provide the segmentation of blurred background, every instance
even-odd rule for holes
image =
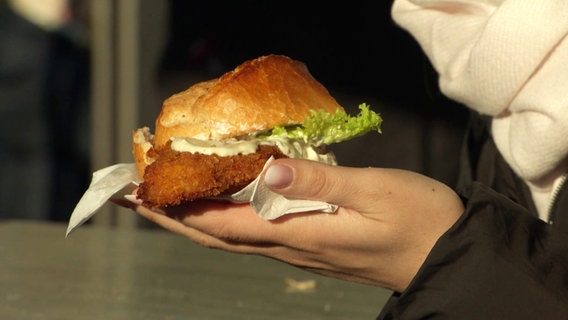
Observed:
[[[332,147],[341,165],[362,167],[371,166],[404,168],[420,172],[452,185],[456,178],[458,156],[467,113],[465,109],[439,95],[434,72],[420,49],[411,37],[392,22],[389,11],[392,1],[368,2],[358,1],[307,7],[300,1],[228,1],[224,3],[208,1],[156,0],[0,0],[0,219],[31,219],[67,222],[74,207],[89,184],[92,172],[116,163],[131,162],[131,131],[142,126],[152,126],[165,98],[200,81],[217,77],[245,61],[266,54],[283,54],[304,62],[312,73],[350,113],[356,113],[359,103],[367,103],[383,116],[383,134],[372,134]],[[121,209],[107,204],[93,219],[92,223],[120,226],[146,226],[134,214],[120,214]]]

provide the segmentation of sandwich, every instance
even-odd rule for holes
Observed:
[[[234,193],[252,182],[259,175],[270,158],[300,158],[318,161],[333,165],[337,164],[336,157],[325,149],[327,145],[351,139],[372,131],[380,132],[382,118],[365,104],[359,105],[360,113],[351,117],[322,84],[313,77],[304,63],[282,55],[266,55],[245,62],[218,78],[198,83],[166,99],[155,122],[154,133],[148,126],[133,130],[133,154],[137,171],[142,180],[137,191],[137,197],[148,207],[170,207],[205,198],[213,198]]]

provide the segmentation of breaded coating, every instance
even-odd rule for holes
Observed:
[[[215,155],[206,155],[198,153],[180,152],[165,148],[157,152],[157,159],[146,168],[143,179],[138,191],[138,197],[143,200],[145,205],[155,207],[165,207],[178,205],[201,198],[234,193],[250,183],[259,175],[268,159],[272,156],[276,158],[287,157],[275,146],[260,146],[256,153],[223,157]]]

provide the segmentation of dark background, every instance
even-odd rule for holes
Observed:
[[[163,61],[163,71],[184,71],[204,73],[205,77],[216,76],[231,69],[245,60],[272,53],[284,54],[306,63],[314,76],[328,87],[338,91],[346,91],[354,95],[365,95],[371,93],[387,100],[401,101],[414,105],[424,99],[425,68],[427,63],[415,41],[403,30],[396,26],[390,18],[390,1],[372,2],[354,2],[331,5],[306,7],[300,2],[236,1],[221,4],[213,2],[173,0],[171,4],[170,39]]]

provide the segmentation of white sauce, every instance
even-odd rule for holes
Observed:
[[[199,153],[209,155],[216,154],[220,156],[230,156],[240,154],[248,154],[256,152],[258,145],[258,143],[254,141],[246,141],[228,140],[224,141],[210,140],[202,140],[187,138],[174,138],[171,144],[171,148],[176,151],[181,152]]]
[[[272,137],[265,140],[225,140],[221,141],[217,140],[202,140],[187,138],[172,138],[171,148],[176,151],[181,152],[201,153],[208,155],[216,154],[220,156],[229,156],[241,154],[245,155],[256,152],[259,145],[275,145],[286,155],[291,158],[307,159],[322,162],[329,164],[337,164],[335,157],[332,153],[320,154],[311,146],[300,140],[290,140],[279,137]]]

